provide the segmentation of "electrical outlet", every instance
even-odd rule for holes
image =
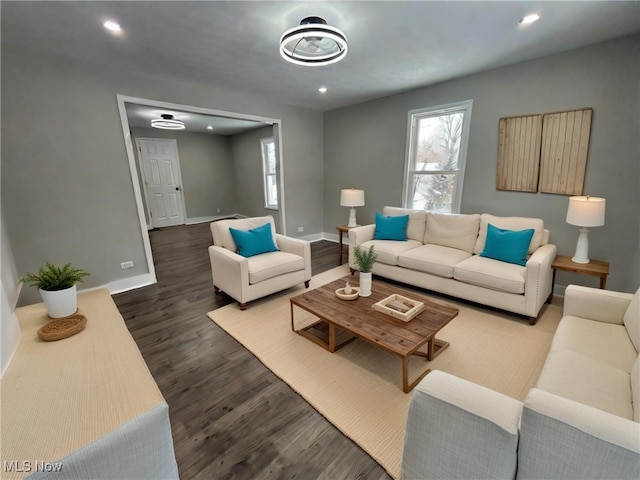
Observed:
[[[297,229],[298,232],[300,233],[304,232],[304,227],[302,226],[298,226]]]
[[[125,261],[120,264],[122,270],[126,269],[133,268],[134,266],[134,262],[132,261]]]
[[[217,208],[216,212],[217,210],[217,213],[220,213],[221,209],[220,211],[220,208]]]

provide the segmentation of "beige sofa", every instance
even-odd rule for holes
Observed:
[[[556,255],[556,246],[549,243],[549,233],[541,219],[521,217],[499,217],[488,214],[442,214],[385,206],[382,213],[387,216],[410,215],[406,233],[407,241],[374,240],[375,224],[349,229],[349,266],[355,270],[353,250],[356,245],[366,249],[373,244],[379,255],[372,272],[376,275],[526,316],[534,324],[544,303],[549,299],[552,292],[552,264]],[[489,224],[504,229],[515,230],[534,229],[525,266],[518,265],[479,256],[483,250]]]
[[[402,479],[489,478],[640,479],[640,304],[640,289],[635,295],[570,285],[566,290],[564,312],[536,387],[530,391],[524,403],[441,371],[433,371],[415,388],[409,409],[402,464]]]

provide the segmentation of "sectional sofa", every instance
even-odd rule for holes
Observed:
[[[382,212],[383,217],[408,217],[405,239],[395,240],[376,238],[376,223],[349,229],[349,264],[352,270],[356,269],[354,258],[354,247],[368,248],[373,245],[379,256],[371,272],[375,275],[482,304],[527,316],[531,324],[535,323],[541,309],[552,293],[552,264],[556,255],[556,246],[549,243],[549,233],[541,219],[524,217],[500,217],[489,214],[441,214],[424,211],[385,206]],[[492,233],[491,229],[513,232],[533,230],[523,261],[519,264],[485,256],[488,234]]]
[[[408,414],[402,464],[402,479],[488,478],[547,479],[640,479],[640,308],[640,289],[634,295],[571,285],[566,289],[563,316],[555,333],[548,356],[535,388],[531,389],[524,403],[489,389],[441,371],[433,371],[419,383],[414,390]]]

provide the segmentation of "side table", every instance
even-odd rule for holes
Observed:
[[[355,228],[353,227],[349,227],[346,225],[341,225],[336,227],[337,231],[338,231],[339,241],[338,240],[339,248],[339,260],[338,265],[342,265],[343,254],[348,253],[348,250],[344,252],[342,240],[343,242],[343,234],[348,232],[350,228]],[[355,225],[358,226],[360,225]]]
[[[552,289],[555,284],[555,279],[557,270],[571,272],[598,277],[600,282],[599,287],[601,289],[605,289],[607,276],[609,273],[609,263],[604,261],[596,260],[591,259],[589,263],[583,264],[573,262],[569,256],[557,255],[552,265],[553,272],[552,281]]]

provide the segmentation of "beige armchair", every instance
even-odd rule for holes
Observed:
[[[311,251],[309,242],[275,233],[275,224],[272,216],[222,220],[210,224],[214,244],[209,249],[214,290],[216,293],[223,291],[238,302],[241,310],[245,309],[248,302],[291,287],[299,283],[304,283],[307,288],[311,277]],[[245,232],[262,226],[270,224],[271,236],[277,250],[244,257],[238,253],[238,247],[230,228]]]

